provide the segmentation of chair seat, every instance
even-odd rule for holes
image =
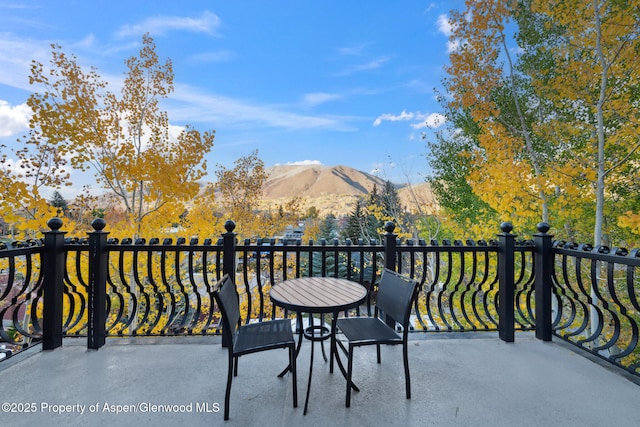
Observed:
[[[402,345],[406,395],[409,400],[411,396],[410,379],[408,355],[408,335],[411,305],[416,297],[416,288],[417,282],[392,270],[385,268],[382,274],[378,287],[376,315],[384,313],[386,318],[394,319],[402,324],[402,336],[395,331],[393,326],[390,326],[378,317],[353,317],[338,319],[336,323],[337,327],[348,341],[348,349],[340,339],[335,341],[342,351],[348,355],[347,368],[346,396],[345,403],[346,407],[350,407],[351,395],[352,388],[358,392],[352,381],[354,349],[360,346],[376,345],[377,363],[381,363],[380,345]]]
[[[354,317],[350,318],[342,318],[337,320],[337,326],[352,345],[364,345],[369,343],[374,344],[386,344],[384,343],[395,344],[402,343],[402,337],[378,318],[370,317]]]
[[[237,333],[234,344],[233,351],[234,355],[241,355],[263,350],[279,348],[284,348],[289,344],[295,343],[292,331],[290,319],[280,319],[271,321],[255,323],[241,326]]]
[[[239,298],[236,287],[229,275],[225,274],[223,278],[217,283],[213,293],[222,315],[223,346],[228,348],[228,362],[227,383],[225,392],[224,413],[224,420],[228,420],[230,411],[230,396],[233,377],[237,375],[238,359],[242,355],[280,348],[289,350],[289,370],[292,374],[293,406],[297,408],[296,347],[292,332],[291,321],[287,319],[282,319],[242,325],[239,304]]]

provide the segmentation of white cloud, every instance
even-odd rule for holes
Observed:
[[[446,118],[443,114],[437,113],[432,113],[427,115],[419,115],[416,119],[422,120],[418,123],[410,124],[414,129],[429,128],[437,128],[446,122]]]
[[[404,109],[399,115],[389,114],[391,113],[385,113],[377,117],[373,123],[373,126],[378,126],[384,121],[401,121],[412,120],[416,115],[412,112],[407,113]]]
[[[439,15],[437,21],[438,31],[448,37],[451,37],[455,28],[449,19],[448,15]],[[447,53],[454,52],[458,50],[460,44],[460,40],[452,39],[450,38],[447,42]]]
[[[347,68],[344,70],[335,74],[337,76],[344,76],[352,74],[358,72],[367,71],[377,69],[381,67],[392,58],[389,56],[382,56],[366,63],[352,66]]]
[[[169,124],[168,131],[169,140],[172,141],[177,141],[180,134],[185,130],[185,126],[181,126],[173,125]]]
[[[23,162],[21,160],[17,160],[10,158],[6,158],[1,165],[2,169],[6,172],[10,174],[16,174],[16,175],[20,173],[20,166]]]
[[[436,8],[438,6],[434,3],[431,3],[425,8],[424,13],[427,13]]]
[[[364,50],[367,46],[366,44],[360,44],[360,45],[348,47],[339,48],[338,51],[339,54],[345,56],[358,56],[362,55]]]
[[[384,166],[384,164],[382,163],[376,163],[372,165],[372,168],[369,172],[370,175],[378,176],[382,173]]]
[[[447,53],[451,53],[459,50],[460,42],[459,40],[449,40],[447,43]]]
[[[318,92],[316,93],[312,93],[304,95],[303,99],[303,103],[308,106],[315,106],[327,102],[335,100],[342,98],[343,95]]]
[[[170,100],[167,100],[170,117],[175,121],[212,123],[214,128],[216,123],[234,124],[242,126],[247,125],[254,127],[258,124],[277,128],[294,129],[330,129],[338,131],[355,131],[354,126],[349,124],[345,118],[301,114],[284,110],[281,106],[259,105],[242,100],[211,94],[203,93],[200,89],[184,85],[176,85],[176,89]]]
[[[446,36],[451,36],[453,32],[453,27],[447,15],[439,15],[437,20],[438,30],[439,31]]]
[[[95,45],[96,39],[95,35],[91,33],[92,34],[89,34],[83,39],[76,43],[75,42],[75,46],[85,48],[90,48]]]
[[[216,14],[206,11],[201,16],[197,18],[173,16],[161,16],[151,17],[137,24],[122,26],[115,34],[120,37],[132,36],[140,36],[145,33],[149,32],[153,35],[163,35],[170,31],[178,31],[182,30],[186,31],[216,35],[218,29],[220,25],[220,19]]]
[[[389,121],[393,122],[400,121],[416,121],[416,123],[412,123],[410,126],[415,129],[426,128],[424,127],[436,128],[442,125],[446,120],[445,116],[439,113],[424,114],[419,112],[407,112],[404,109],[400,114],[396,115],[388,113],[382,114],[375,119],[372,126],[379,126],[384,121]]]
[[[320,161],[316,160],[301,160],[303,161],[287,162],[286,165],[322,165],[322,163]]]
[[[28,129],[28,124],[31,114],[31,110],[26,103],[14,106],[12,106],[7,102],[3,100],[0,100],[0,137],[5,137],[15,135],[24,132]]]
[[[4,33],[0,31],[0,84],[29,91],[34,89],[29,84],[30,67],[32,58],[33,59],[46,64],[50,56],[49,43],[25,38],[20,38],[8,33]]]

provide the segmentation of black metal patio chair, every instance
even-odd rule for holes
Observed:
[[[411,398],[408,356],[408,344],[409,318],[412,302],[416,295],[416,282],[386,268],[382,274],[378,288],[375,317],[348,317],[337,319],[338,332],[348,341],[348,349],[341,339],[337,339],[336,343],[348,357],[347,372],[346,407],[350,407],[351,395],[351,387],[355,388],[352,383],[353,361],[353,352],[356,347],[372,345],[376,345],[377,355],[377,363],[381,363],[380,345],[402,345],[403,353],[406,394],[407,399]],[[402,335],[400,335],[379,316],[383,313],[402,325]]]
[[[290,319],[284,319],[241,325],[241,320],[238,295],[236,291],[235,285],[228,275],[225,275],[217,284],[214,290],[214,297],[222,313],[223,339],[228,346],[228,372],[225,396],[224,420],[229,420],[229,400],[233,376],[237,376],[238,358],[247,354],[280,348],[289,350],[289,365],[292,376],[293,398],[293,406],[297,408],[297,385],[295,344]]]

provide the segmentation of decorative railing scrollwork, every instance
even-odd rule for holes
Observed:
[[[596,247],[556,241],[555,247],[556,259],[553,277],[554,291],[554,311],[553,328],[557,336],[623,368],[634,374],[640,373],[640,350],[639,345],[640,306],[638,296],[640,289],[637,272],[640,267],[639,249],[629,251],[624,248],[609,249],[605,246]]]
[[[42,337],[42,325],[43,295],[42,240],[29,240],[24,242],[15,242],[9,247],[3,243],[0,249],[0,359],[8,357],[40,341]]]

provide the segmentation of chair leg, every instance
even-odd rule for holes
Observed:
[[[229,420],[230,394],[234,370],[234,366],[237,366],[237,364],[233,362],[237,359],[233,357],[229,357],[228,369],[227,382],[225,394],[224,420]]]
[[[238,362],[238,357],[234,357],[234,376],[237,376]]]
[[[346,394],[346,404],[345,402],[346,407],[350,407],[351,391],[352,376],[353,360],[353,353],[354,347],[351,345],[349,345],[348,360],[347,365],[347,371]]]
[[[289,364],[291,368],[293,387],[293,407],[296,408],[298,403],[297,398],[297,379],[296,356],[296,352],[295,345],[292,345],[289,349]]]
[[[406,393],[406,397],[407,399],[411,399],[411,394],[410,375],[409,368],[407,343],[405,342],[403,346],[403,353],[404,365],[405,377]]]
[[[377,359],[377,363],[380,364],[381,362],[381,355],[380,344],[376,344]]]

